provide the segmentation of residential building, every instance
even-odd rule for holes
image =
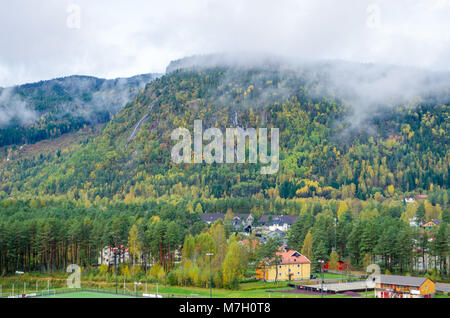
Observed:
[[[433,227],[438,226],[442,223],[442,220],[438,219],[433,219],[431,220],[422,224],[422,228],[426,229],[431,230]]]
[[[311,261],[303,255],[297,251],[288,249],[285,245],[278,250],[276,254],[280,259],[279,263],[275,265],[269,265],[271,262],[263,262],[258,268],[256,272],[256,278],[268,281],[286,281],[308,279],[310,278]]]
[[[435,292],[435,283],[429,279],[425,277],[397,276],[398,275],[380,275],[380,278],[375,283],[375,298],[430,298],[434,296]]]
[[[347,270],[347,264],[344,262],[340,260],[341,261],[338,261],[336,270],[339,271],[343,271]],[[326,262],[324,266],[323,265],[323,269],[328,271],[329,269],[330,271],[329,266],[329,262]]]
[[[268,229],[269,231],[273,231],[277,229],[281,231],[286,232],[291,227],[298,217],[298,215],[262,215],[258,223],[259,223],[261,227]]]
[[[448,295],[450,294],[450,284],[446,283],[436,283],[435,285],[436,293]]]
[[[415,202],[415,198],[413,197],[406,197],[405,199],[405,203],[414,203]]]
[[[231,223],[235,229],[238,229],[242,227],[245,228],[252,225],[254,220],[254,219],[253,215],[249,214],[234,214],[233,219],[232,217]],[[200,216],[204,222],[208,224],[208,225],[213,223],[217,221],[219,219],[223,219],[221,220],[225,221],[226,215],[225,213],[201,213]]]
[[[418,218],[415,216],[413,216],[413,217],[409,219],[409,223],[410,227],[418,227],[419,223]]]

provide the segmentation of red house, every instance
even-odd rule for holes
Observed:
[[[342,261],[338,261],[338,265],[337,270],[339,271],[343,271],[347,269],[347,265]],[[326,262],[324,266],[324,269],[327,270],[329,269],[329,262]]]

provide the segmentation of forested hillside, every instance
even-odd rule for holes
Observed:
[[[109,80],[87,76],[72,76],[6,88],[0,88],[0,147],[7,145],[31,144],[41,140],[57,137],[65,133],[75,131],[86,125],[108,122],[115,114],[149,82],[160,75],[157,74],[146,74],[127,78],[121,78]]]
[[[316,93],[321,84],[321,78],[311,81],[310,73],[270,66],[245,67],[222,67],[176,70],[152,82],[108,123],[99,137],[75,151],[59,154],[45,154],[39,158],[22,160],[18,151],[13,162],[2,162],[2,196],[64,196],[70,199],[81,199],[92,202],[103,198],[132,202],[136,200],[174,196],[189,198],[202,198],[252,197],[257,199],[322,197],[327,199],[385,197],[395,197],[403,199],[403,195],[447,189],[449,184],[449,152],[448,148],[449,114],[450,106],[439,97],[440,104],[431,104],[434,99],[426,96],[410,104],[401,104],[395,107],[382,106],[367,113],[365,123],[355,128],[349,120],[354,115],[356,107],[337,97],[321,96]],[[261,175],[259,165],[252,164],[220,165],[174,165],[170,158],[170,149],[174,144],[169,135],[175,127],[186,127],[192,131],[194,119],[203,119],[203,128],[218,127],[223,131],[227,127],[276,127],[280,129],[280,171],[274,175]],[[446,205],[446,199],[440,198],[439,203]]]
[[[339,258],[358,269],[376,260],[386,270],[405,273],[413,271],[418,260],[428,253],[436,259],[434,267],[442,275],[448,275],[449,169],[450,154],[448,144],[450,101],[448,89],[430,90],[424,88],[437,79],[428,74],[406,98],[397,99],[390,80],[385,84],[390,72],[388,68],[375,72],[373,66],[338,66],[342,85],[327,71],[337,67],[333,63],[304,67],[268,63],[251,66],[213,64],[201,67],[179,61],[170,66],[167,74],[151,82],[107,123],[99,133],[89,133],[75,144],[53,151],[30,152],[16,146],[5,147],[0,173],[0,264],[3,273],[12,272],[18,264],[26,270],[47,270],[60,269],[72,262],[88,267],[97,265],[96,257],[103,246],[125,244],[139,246],[130,252],[134,258],[144,256],[156,263],[148,274],[156,280],[166,277],[172,284],[205,286],[208,281],[208,263],[203,256],[206,252],[214,252],[213,269],[215,287],[233,287],[243,278],[253,278],[256,253],[241,246],[226,220],[208,227],[198,218],[201,213],[210,213],[295,214],[300,216],[288,234],[288,245],[311,258],[315,270],[319,259]],[[223,131],[228,127],[274,127],[280,129],[280,169],[275,175],[261,175],[259,164],[173,164],[170,155],[173,144],[170,135],[174,128],[185,127],[192,132],[195,119],[203,119],[203,128],[217,127]],[[415,216],[417,223],[433,219],[444,221],[429,234],[436,238],[432,241],[408,222]],[[183,267],[177,267],[174,261],[174,250],[183,245]],[[364,86],[357,92],[356,81],[369,82],[381,78],[381,86]],[[413,204],[405,204],[405,196],[429,195]],[[379,94],[386,87],[386,95],[371,94],[376,87]],[[438,80],[445,80],[446,75],[438,74]]]

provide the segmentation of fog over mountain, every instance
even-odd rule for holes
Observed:
[[[0,40],[0,87],[77,74],[86,74],[106,78],[125,77],[143,73],[162,72],[171,60],[193,55],[223,52],[235,54],[242,52],[273,54],[295,58],[323,60],[337,59],[354,62],[401,65],[437,70],[450,70],[449,54],[450,50],[450,0],[399,0],[395,1],[379,0],[343,1],[325,0],[290,0],[279,2],[264,0],[255,0],[232,2],[223,0],[213,1],[200,0],[188,1],[175,0],[165,1],[136,0],[125,2],[75,0],[71,1],[50,0],[36,1],[19,0],[1,3],[0,26],[2,33]]]
[[[108,121],[129,102],[153,79],[158,78],[161,74],[144,74],[126,78],[121,78],[109,80],[88,76],[72,76],[5,88],[0,88],[0,146],[19,143],[31,143],[77,130],[85,125],[94,125]]]
[[[279,56],[258,54],[222,54],[193,56],[171,62],[167,68],[168,73],[178,70],[199,70],[217,67],[225,67],[226,76],[221,85],[238,81],[233,74],[233,70],[264,69],[272,71],[276,74],[288,74],[302,80],[307,88],[307,92],[310,96],[318,98],[330,98],[339,100],[352,109],[348,121],[354,129],[361,126],[367,128],[367,119],[380,110],[405,105],[431,104],[436,105],[450,102],[450,72],[431,71],[418,68],[385,64],[363,63],[357,63],[338,60],[328,60],[318,61],[303,59],[288,58]],[[281,76],[282,80],[275,91],[278,95],[287,98],[292,95],[295,89],[290,83],[290,78]],[[256,104],[266,105],[271,100],[264,97],[273,95],[273,90],[264,92]],[[255,78],[250,82],[254,84],[259,80]]]

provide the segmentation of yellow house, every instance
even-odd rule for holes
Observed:
[[[380,275],[380,279],[375,282],[375,297],[380,298],[430,298],[434,296],[435,292],[435,283],[429,279],[425,277],[395,276],[397,275]]]
[[[276,265],[267,265],[266,263],[262,263],[258,268],[256,272],[256,278],[267,281],[282,281],[295,280],[310,279],[310,268],[311,264],[310,260],[303,255],[298,252],[294,250],[290,250],[283,246],[276,254],[280,258],[280,262]]]
[[[439,226],[441,224],[442,220],[436,219],[432,219],[434,220],[431,220],[422,224],[422,228],[427,229],[431,229],[436,226]]]

